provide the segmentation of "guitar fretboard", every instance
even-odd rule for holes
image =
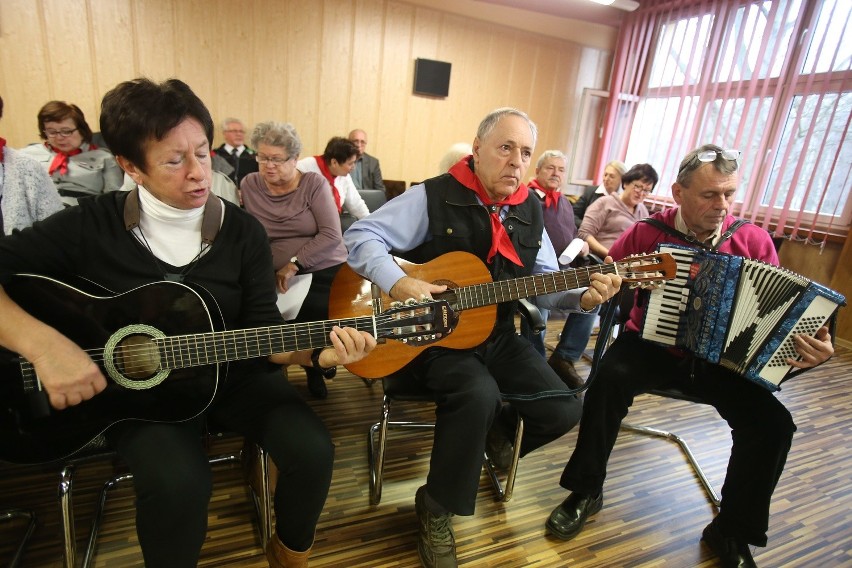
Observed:
[[[617,274],[617,263],[612,263],[582,268],[571,269],[512,279],[467,286],[455,289],[454,291],[458,300],[458,310],[471,309],[519,299],[586,287],[591,283],[591,274]]]
[[[289,352],[325,347],[331,345],[329,335],[333,326],[350,327],[376,335],[375,322],[373,317],[357,317],[344,319],[281,325],[249,329],[170,336],[154,339],[160,351],[161,368],[176,369],[267,356],[278,353]]]

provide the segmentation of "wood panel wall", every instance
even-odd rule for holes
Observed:
[[[119,82],[143,75],[159,80],[174,76],[186,81],[204,100],[216,120],[235,115],[250,125],[267,118],[292,122],[301,135],[305,155],[320,153],[331,136],[347,134],[354,127],[368,131],[368,152],[380,158],[385,178],[417,181],[433,176],[444,151],[455,142],[472,142],[477,124],[490,109],[512,105],[528,112],[541,128],[537,151],[555,147],[569,152],[582,88],[605,88],[611,63],[611,51],[401,1],[381,0],[259,0],[240,2],[218,0],[3,0],[0,4],[0,91],[6,106],[0,132],[14,148],[38,140],[36,114],[41,105],[52,98],[78,103],[95,131],[102,94]],[[453,63],[449,97],[442,99],[412,95],[415,58],[436,59]],[[222,137],[217,127],[217,145]]]

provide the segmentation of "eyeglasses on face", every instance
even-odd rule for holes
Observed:
[[[650,194],[653,190],[653,186],[644,185],[640,182],[636,181],[631,183],[630,186],[633,189],[641,192],[644,194]]]
[[[277,156],[273,157],[257,154],[256,157],[256,161],[261,164],[267,163],[276,166],[280,166],[291,160],[291,157],[282,158]]]
[[[245,130],[241,129],[228,129],[223,131],[225,132],[223,133],[240,133],[244,134],[245,132]]]
[[[71,135],[79,129],[74,128],[72,129],[50,130],[44,130],[45,135],[50,138],[61,137],[67,137]]]
[[[737,160],[741,154],[740,150],[728,149],[718,151],[716,150],[708,150],[700,152],[697,156],[697,159],[701,162],[713,162],[719,154],[723,159],[730,160]]]

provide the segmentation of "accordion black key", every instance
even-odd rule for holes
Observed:
[[[660,244],[657,251],[671,253],[677,264],[677,275],[650,293],[641,335],[644,339],[663,345],[683,348],[701,359],[724,366],[772,391],[777,391],[792,369],[785,359],[799,359],[794,344],[794,337],[799,334],[814,335],[846,300],[841,294],[787,270],[760,261],[672,244]]]

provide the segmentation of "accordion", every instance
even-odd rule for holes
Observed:
[[[676,277],[650,292],[641,334],[644,339],[663,345],[683,348],[701,359],[719,364],[772,391],[777,391],[792,369],[785,359],[799,359],[794,344],[794,337],[799,334],[814,335],[846,300],[841,294],[787,270],[758,261],[716,252],[695,249],[673,244],[660,244],[657,251],[671,253],[677,264]]]

